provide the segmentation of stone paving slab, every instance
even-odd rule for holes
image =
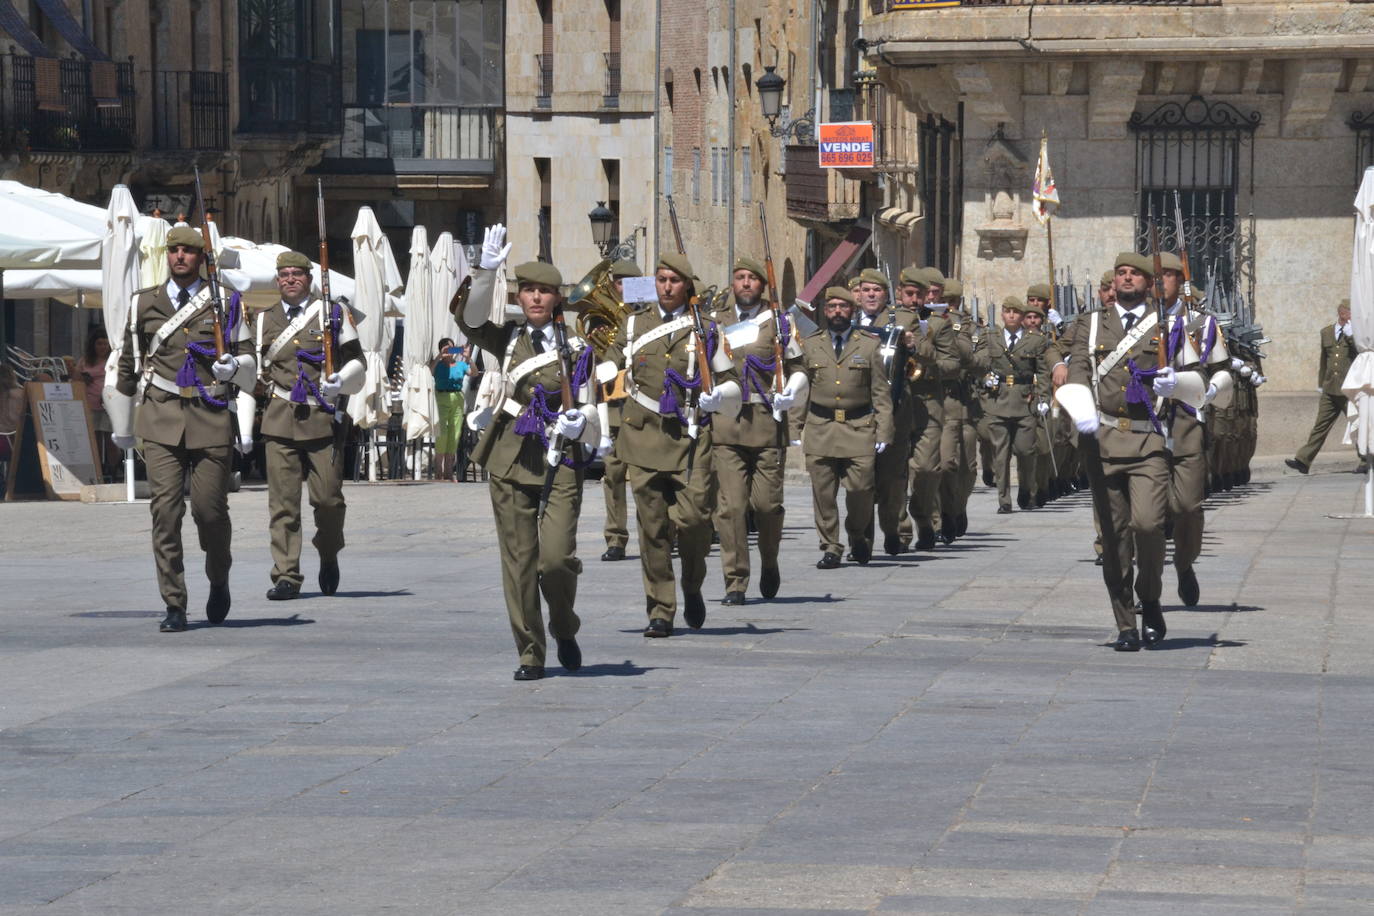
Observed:
[[[1037,511],[997,517],[989,490],[975,494],[970,537],[938,550],[820,572],[806,488],[790,487],[780,599],[723,609],[718,559],[710,560],[706,628],[644,641],[638,563],[600,564],[601,490],[588,488],[579,546],[587,567],[578,587],[585,669],[526,684],[509,680],[516,662],[504,613],[489,499],[481,485],[351,485],[343,586],[331,599],[313,591],[314,559],[306,556],[306,597],[288,605],[268,604],[265,492],[253,486],[233,496],[235,605],[227,626],[158,635],[146,505],[0,504],[0,914],[618,913],[727,914],[1338,914],[1374,912],[1374,780],[1369,780],[1374,568],[1374,523],[1326,517],[1360,508],[1359,480],[1328,463],[1303,478],[1269,466],[1250,486],[1210,500],[1200,608],[1178,607],[1166,572],[1169,640],[1154,652],[1115,654],[1084,494]],[[191,574],[192,604],[204,601],[205,584]]]

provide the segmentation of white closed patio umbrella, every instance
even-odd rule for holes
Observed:
[[[431,281],[427,232],[424,226],[418,225],[413,228],[410,250],[410,266],[404,299],[405,317],[405,331],[403,339],[403,361],[405,377],[403,399],[403,415],[407,441],[434,436],[437,425],[438,414],[432,370],[428,364],[437,346],[438,339],[431,309]],[[421,469],[420,450],[417,446],[414,453],[413,477],[419,480]]]
[[[139,249],[135,230],[140,215],[128,188],[121,184],[114,187],[107,210],[106,234],[102,243],[101,296],[106,333],[112,346],[105,375],[107,388],[113,388],[118,376],[118,366],[125,338],[124,329],[130,325],[131,301],[139,282]],[[134,465],[133,449],[125,449],[124,456],[126,499],[131,503],[135,498]]]
[[[436,325],[436,339],[450,337],[460,345],[467,343],[466,337],[454,316],[449,311],[448,306],[461,283],[471,272],[464,248],[454,240],[450,232],[445,231],[440,235],[430,254],[431,280],[431,309]]]
[[[1355,237],[1352,260],[1351,293],[1350,298],[1354,339],[1358,352],[1342,385],[1342,390],[1356,411],[1354,444],[1369,466],[1366,473],[1364,497],[1365,506],[1364,517],[1374,517],[1374,461],[1369,460],[1374,447],[1374,167],[1366,169],[1354,205],[1356,213]]]
[[[389,419],[389,409],[386,399],[387,372],[386,361],[394,339],[394,319],[387,317],[390,299],[402,290],[402,280],[387,237],[382,231],[371,207],[360,207],[351,235],[353,254],[355,293],[351,303],[358,316],[357,331],[366,366],[365,381],[361,392],[349,398],[347,410],[356,425],[367,431],[385,425]],[[376,437],[372,437],[368,474],[369,481],[377,480]]]

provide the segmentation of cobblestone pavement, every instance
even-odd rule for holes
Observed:
[[[1272,470],[1209,503],[1200,608],[1166,604],[1170,636],[1159,650],[1117,654],[1083,495],[1032,512],[998,517],[988,489],[975,494],[970,537],[934,552],[819,572],[807,489],[791,485],[780,598],[722,609],[718,561],[711,559],[706,628],[645,641],[638,563],[602,564],[600,487],[589,487],[581,534],[584,670],[517,684],[485,488],[474,484],[353,485],[340,594],[269,605],[265,494],[259,487],[233,495],[235,607],[226,626],[160,636],[145,505],[0,504],[0,914],[668,913],[1171,914],[1367,913],[1374,909],[1374,737],[1370,711],[1374,672],[1374,522],[1326,518],[1359,506],[1358,477],[1329,471],[1298,478]],[[191,551],[193,606],[204,602],[205,583]]]

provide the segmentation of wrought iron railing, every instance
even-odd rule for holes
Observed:
[[[605,90],[603,94],[603,108],[618,108],[620,103],[621,81],[621,52],[606,52],[604,56],[606,69]]]
[[[1222,0],[960,0],[958,5],[967,7],[1053,5],[1112,6],[1188,6],[1197,7],[1222,6]],[[929,5],[917,0],[888,0],[888,10],[915,10]]]
[[[488,107],[432,106],[389,106],[373,107],[347,106],[342,109],[340,141],[325,150],[326,159],[347,159],[395,160],[400,159],[494,161],[498,151],[495,109]]]
[[[535,103],[537,108],[550,108],[553,89],[553,66],[554,60],[552,54],[536,54],[538,83]]]
[[[198,71],[158,71],[153,74],[153,126],[152,147],[161,150],[224,150],[228,148],[228,118],[229,112],[227,78],[225,73]]]
[[[843,169],[821,168],[819,164],[818,146],[793,144],[785,147],[784,160],[787,210],[790,217],[824,222],[858,218],[861,201],[861,182],[846,177]]]
[[[340,70],[335,64],[296,60],[240,58],[240,114],[236,131],[247,133],[278,134],[331,134],[339,131]]]
[[[0,56],[0,148],[50,152],[71,151],[103,152],[131,150],[135,144],[135,115],[132,64],[80,59],[37,58],[12,52]]]

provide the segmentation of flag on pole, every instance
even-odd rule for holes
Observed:
[[[1048,223],[1053,211],[1060,203],[1057,187],[1048,160],[1047,139],[1043,134],[1032,187],[1032,207],[1037,220],[1043,225]]]

